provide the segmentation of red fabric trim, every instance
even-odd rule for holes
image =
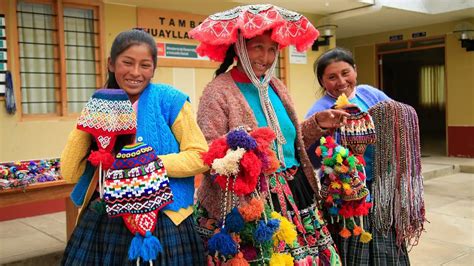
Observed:
[[[235,82],[244,83],[251,83],[251,81],[245,73],[240,71],[237,67],[235,67],[231,69],[230,73],[232,78]]]

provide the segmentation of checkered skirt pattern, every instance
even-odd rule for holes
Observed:
[[[105,214],[100,214],[89,207],[82,216],[71,237],[66,247],[61,265],[73,266],[78,265],[98,266],[127,265],[136,265],[136,261],[128,261],[128,250],[133,236],[125,225],[122,218],[110,218]],[[186,219],[177,226],[163,213],[159,211],[158,215],[156,228],[152,234],[159,238],[164,248],[164,252],[158,256],[157,260],[153,261],[153,265],[179,266],[184,265],[205,265],[204,250],[201,239],[194,229],[195,224],[191,216]],[[149,265],[149,262],[142,262],[141,265]]]

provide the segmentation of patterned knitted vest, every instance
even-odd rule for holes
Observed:
[[[137,141],[146,143],[152,147],[158,156],[179,152],[179,144],[171,131],[171,127],[182,108],[185,102],[189,100],[188,96],[171,86],[164,84],[154,84],[150,83],[141,94],[138,104],[137,125]],[[172,178],[170,175],[170,186],[174,196],[174,202],[166,206],[165,210],[177,211],[181,208],[186,208],[193,204],[194,186],[194,177],[180,178]]]

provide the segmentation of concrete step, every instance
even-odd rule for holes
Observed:
[[[461,169],[459,165],[451,164],[440,164],[428,163],[424,163],[422,166],[422,171],[424,179],[424,180],[428,180],[430,179],[444,176],[449,175],[460,172]]]

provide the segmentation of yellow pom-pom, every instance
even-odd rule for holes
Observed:
[[[341,184],[337,182],[331,182],[330,187],[334,189],[340,189],[341,188]]]
[[[364,231],[364,233],[363,231],[360,237],[360,242],[365,243],[367,243],[371,241],[372,239],[372,235],[368,232]]]
[[[344,190],[346,190],[351,189],[350,184],[346,183],[343,183],[342,186]]]
[[[347,157],[349,154],[349,150],[347,148],[341,147],[340,153],[343,157]]]
[[[348,238],[352,235],[350,231],[345,227],[339,232],[339,235],[343,238]]]
[[[279,228],[273,236],[273,239],[274,243],[279,243],[280,241],[284,241],[287,245],[292,246],[294,242],[295,242],[297,238],[297,234],[296,229],[294,224],[292,223],[286,218],[282,216],[278,213],[276,212],[272,212],[271,214],[271,218],[280,220],[280,224]]]
[[[336,161],[338,164],[342,164],[343,160],[341,154],[337,154],[336,157]]]
[[[293,266],[294,264],[294,259],[291,255],[282,253],[273,253],[269,263],[270,266]]]
[[[345,108],[343,107],[350,104],[350,103],[347,97],[343,92],[337,99],[335,103],[335,107],[336,109],[340,109]]]
[[[324,145],[326,142],[326,138],[325,137],[321,137],[320,142],[321,145]]]

